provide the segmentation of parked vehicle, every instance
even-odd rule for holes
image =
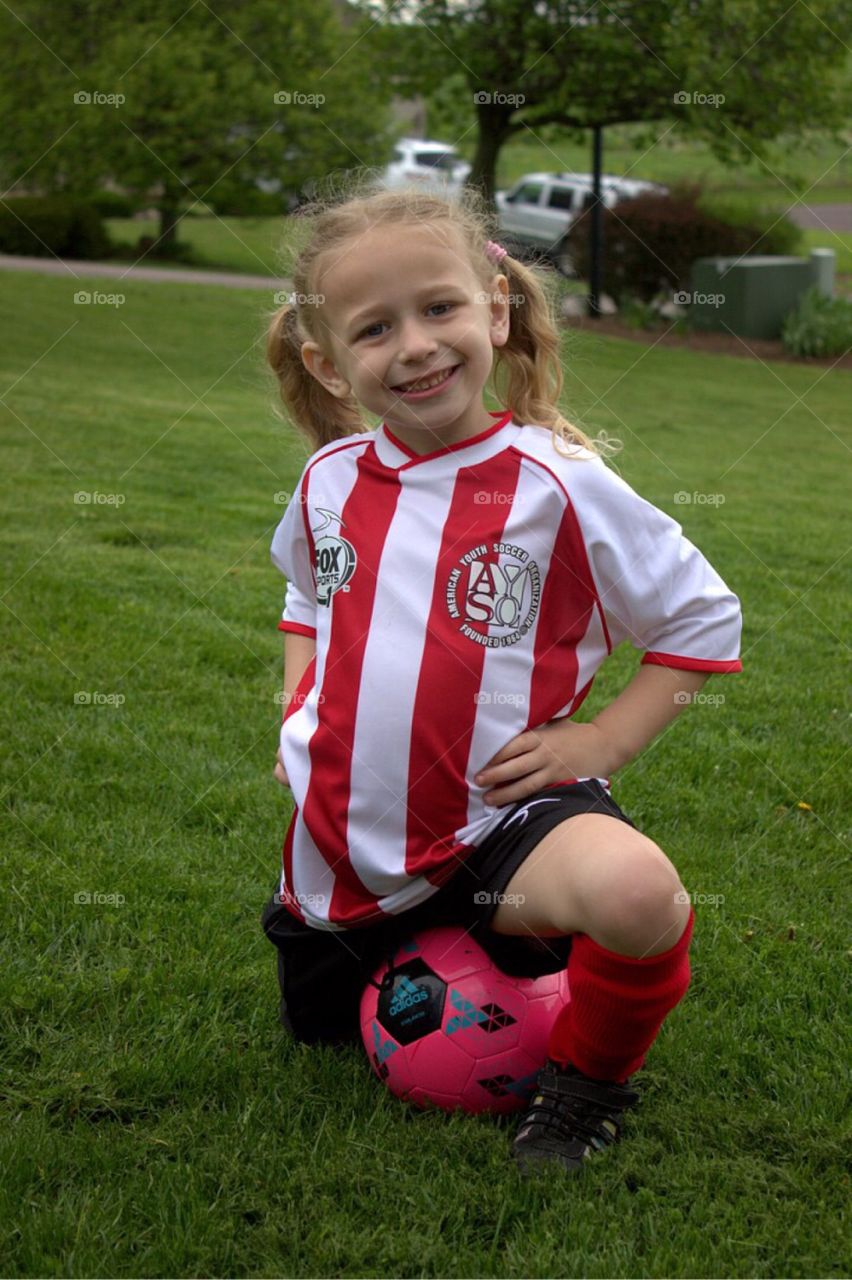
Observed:
[[[435,141],[410,138],[403,138],[396,143],[391,163],[386,167],[383,177],[384,185],[388,188],[395,188],[411,184],[423,185],[425,189],[436,189],[454,194],[458,193],[470,171],[470,165],[463,161],[454,146]]]
[[[559,173],[535,173],[523,176],[508,192],[497,192],[496,197],[500,233],[507,245],[520,249],[535,250],[552,261],[566,276],[574,274],[566,236],[578,217],[590,207],[593,201],[593,178],[591,174]],[[645,191],[667,194],[667,189],[655,183],[621,178],[607,174],[601,176],[601,193],[604,206],[610,208]]]

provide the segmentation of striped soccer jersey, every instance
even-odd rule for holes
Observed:
[[[517,734],[578,710],[606,656],[625,639],[643,652],[642,662],[709,672],[739,672],[740,608],[736,597],[673,519],[636,494],[601,458],[576,445],[568,458],[553,447],[550,429],[518,424],[502,412],[490,428],[462,443],[417,456],[385,427],[332,442],[311,456],[272,541],[272,559],[288,579],[281,629],[315,637],[316,651],[285,713],[279,742],[295,805],[283,847],[280,899],[297,918],[322,931],[362,927],[416,906],[437,891],[506,814],[486,804],[473,777]]]

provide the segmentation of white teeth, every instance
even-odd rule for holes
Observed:
[[[447,379],[454,370],[448,369],[435,374],[429,378],[425,378],[415,382],[402,384],[400,389],[404,391],[418,391],[428,389],[439,384]]]

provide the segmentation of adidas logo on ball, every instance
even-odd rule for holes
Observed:
[[[389,1013],[392,1017],[406,1010],[416,1004],[427,1000],[429,993],[425,988],[416,986],[408,978],[403,977],[399,989],[395,994],[389,1009]]]

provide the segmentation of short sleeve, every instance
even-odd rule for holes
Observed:
[[[684,534],[680,524],[640,496],[599,458],[592,462],[584,463],[583,503],[578,514],[584,532],[588,554],[612,648],[627,640],[643,653],[642,663],[717,673],[741,671],[740,648],[742,621],[740,602],[696,546]]]
[[[271,546],[271,560],[287,579],[285,602],[279,629],[309,636],[316,636],[316,596],[312,554],[312,539],[305,520],[307,475],[305,470],[274,535]]]

